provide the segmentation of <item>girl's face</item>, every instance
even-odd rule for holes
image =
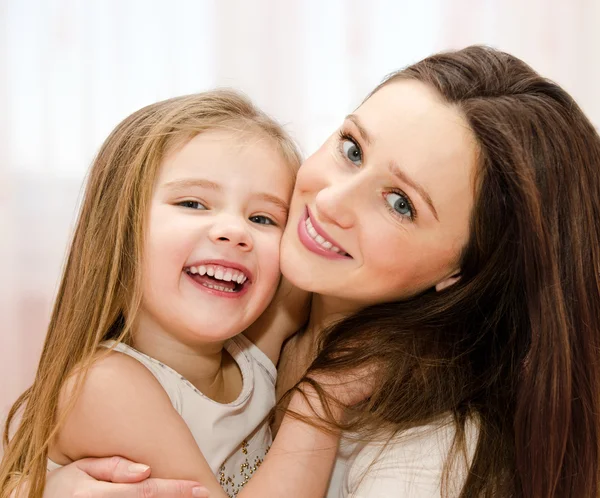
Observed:
[[[297,286],[324,295],[343,299],[361,306],[406,298],[434,286],[440,289],[455,281],[459,272],[459,255],[468,238],[470,214],[474,200],[474,176],[477,154],[475,140],[466,121],[458,110],[447,104],[430,88],[417,81],[397,81],[384,86],[362,105],[323,146],[304,163],[299,172],[292,200],[288,224],[282,242],[282,272]]]
[[[257,318],[271,300],[279,280],[279,245],[288,212],[288,204],[293,186],[293,177],[290,169],[269,138],[232,131],[209,131],[196,136],[180,148],[167,155],[162,165],[151,200],[144,251],[143,278],[143,300],[137,333],[159,332],[169,334],[190,345],[224,340],[241,332]]]

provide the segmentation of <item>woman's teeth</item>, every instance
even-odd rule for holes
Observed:
[[[345,255],[346,253],[339,248],[335,246],[330,242],[317,233],[312,224],[310,217],[307,217],[305,223],[307,232],[311,238],[323,248],[327,250]]]
[[[220,280],[230,282],[234,282],[241,285],[245,283],[248,277],[240,270],[228,268],[217,265],[201,265],[199,266],[192,266],[186,269],[191,274],[207,275],[216,280]],[[220,290],[221,285],[214,288],[220,287],[216,290]],[[204,285],[210,287],[209,283]]]

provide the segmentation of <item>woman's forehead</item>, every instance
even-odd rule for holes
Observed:
[[[381,88],[357,109],[356,114],[366,120],[366,124],[376,128],[373,132],[380,133],[392,126],[391,132],[402,130],[409,133],[414,126],[428,126],[432,132],[448,124],[455,124],[465,125],[464,119],[456,107],[448,104],[434,89],[425,84],[415,80],[399,80],[387,84]]]
[[[444,102],[436,91],[424,84],[414,80],[402,80],[385,85],[369,99],[353,114],[352,121],[370,138],[365,153],[367,159],[383,165],[395,163],[409,176],[425,188],[443,218],[455,216],[466,217],[470,211],[474,195],[474,179],[477,160],[477,146],[473,133],[459,108]]]
[[[458,106],[446,103],[436,91],[423,83],[413,80],[401,80],[384,86],[362,105],[354,114],[352,119],[369,139],[369,152],[381,161],[395,162],[417,174],[428,174],[428,170],[448,169],[455,166],[460,169],[471,168],[475,163],[477,148],[477,142],[467,121]]]

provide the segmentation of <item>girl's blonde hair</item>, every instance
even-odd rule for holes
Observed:
[[[165,154],[201,132],[221,128],[242,130],[269,138],[295,173],[300,163],[300,156],[295,145],[279,124],[257,108],[244,96],[229,90],[218,90],[166,100],[150,105],[132,114],[117,126],[102,146],[92,166],[87,183],[85,195],[51,318],[36,377],[32,386],[21,395],[10,410],[4,432],[5,455],[0,470],[0,497],[6,498],[23,479],[27,479],[30,497],[41,496],[44,489],[49,441],[56,435],[60,422],[56,415],[59,395],[67,377],[77,367],[81,372],[73,392],[77,393],[100,343],[108,338],[128,342],[132,325],[141,302],[141,267],[145,220],[155,180]],[[9,429],[16,414],[22,410],[22,419],[13,437],[9,439]]]

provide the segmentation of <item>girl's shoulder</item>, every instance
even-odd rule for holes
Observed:
[[[62,465],[87,457],[102,457],[118,455],[135,462],[143,462],[151,467],[153,477],[194,480],[209,484],[215,482],[210,491],[216,491],[219,485],[214,480],[213,473],[188,427],[171,402],[167,393],[149,369],[135,358],[117,351],[104,350],[98,352],[87,372],[81,368],[72,374],[63,388],[58,413],[60,428],[48,456],[55,463]]]
[[[89,439],[89,434],[96,431],[92,421],[98,419],[99,414],[112,415],[107,412],[117,407],[122,410],[127,409],[131,414],[146,405],[171,405],[171,401],[162,386],[147,368],[134,358],[116,351],[112,351],[102,348],[96,352],[89,366],[78,365],[72,370],[64,383],[59,396],[56,412],[56,421],[61,422],[59,431],[49,449],[49,457],[56,463],[64,465],[79,457],[77,454],[78,440]]]

